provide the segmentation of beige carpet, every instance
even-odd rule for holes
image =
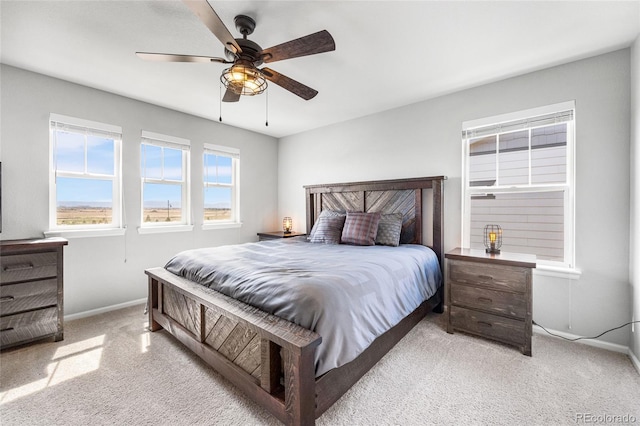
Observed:
[[[586,418],[617,420],[621,418],[595,416],[632,416],[640,424],[640,377],[625,355],[534,334],[532,359],[509,347],[461,334],[448,335],[444,330],[441,315],[430,314],[339,401],[316,422],[322,425],[447,425],[575,424]],[[0,356],[0,421],[2,425],[210,425],[279,424],[273,417],[249,400],[164,331],[153,333],[146,331],[146,319],[140,306],[66,323],[65,341],[40,343],[3,352]]]

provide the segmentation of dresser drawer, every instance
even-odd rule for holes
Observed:
[[[0,345],[4,346],[45,336],[54,334],[58,332],[58,323],[57,325],[58,312],[57,307],[52,307],[28,312],[5,316],[0,319]]]
[[[506,318],[482,312],[467,309],[462,307],[452,306],[450,310],[450,318],[451,324],[454,328],[482,336],[488,337],[508,343],[517,344],[523,344],[525,336],[525,325],[524,321]]]
[[[5,315],[50,306],[56,305],[58,300],[57,289],[57,279],[51,279],[47,280],[35,281],[0,286],[0,314]]]
[[[47,278],[56,277],[57,273],[57,252],[45,252],[43,253],[36,253],[2,256],[0,261],[1,265],[0,283],[8,283]]]
[[[455,305],[471,308],[480,309],[521,319],[524,319],[526,314],[526,302],[522,294],[506,292],[452,283],[450,290],[451,303]]]
[[[529,269],[525,268],[500,265],[495,265],[472,262],[459,261],[450,261],[449,270],[449,277],[451,281],[468,284],[477,285],[498,290],[506,290],[524,293],[526,290],[526,275]]]

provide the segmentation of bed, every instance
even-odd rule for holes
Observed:
[[[326,344],[315,326],[306,328],[287,319],[286,310],[266,306],[262,309],[226,294],[233,295],[250,302],[251,291],[243,297],[226,291],[224,286],[217,291],[202,284],[197,274],[183,273],[170,262],[166,268],[146,269],[149,280],[149,327],[151,331],[165,329],[282,422],[288,424],[311,424],[354,384],[430,311],[442,312],[444,290],[442,285],[436,285],[426,300],[394,322],[392,327],[366,342],[364,348],[357,349],[355,358],[342,363],[324,359],[326,348],[333,349],[347,345],[331,342],[334,336],[324,333]],[[429,245],[435,256],[436,267],[443,265],[443,176],[420,178],[305,186],[306,198],[307,234],[311,233],[314,224],[323,211],[401,213],[402,221],[401,247],[373,248],[367,252],[386,251],[388,257],[393,257],[389,249],[425,251],[407,244]],[[248,251],[262,258],[266,249],[284,253],[278,262],[293,256],[285,250],[306,246],[319,253],[325,246],[293,240],[246,244],[234,250]],[[196,250],[191,259],[195,261],[207,254]],[[423,203],[429,206],[427,214],[423,214]],[[344,341],[361,339],[357,337],[347,337]],[[430,226],[422,227],[425,220],[430,222]],[[291,279],[282,275],[282,282]],[[293,279],[303,280],[301,274]],[[290,271],[295,268],[283,267]]]

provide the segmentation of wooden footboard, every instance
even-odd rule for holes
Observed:
[[[152,331],[164,328],[250,397],[268,410],[282,422],[288,424],[313,424],[316,417],[315,396],[315,351],[322,338],[314,332],[174,275],[160,267],[145,271],[149,278],[149,326]]]
[[[442,304],[441,289],[393,328],[379,337],[353,361],[316,378],[314,362],[316,349],[322,338],[316,333],[168,272],[161,267],[144,271],[149,277],[149,327],[151,331],[166,330],[283,423],[295,425],[311,425],[399,341],[429,312]]]

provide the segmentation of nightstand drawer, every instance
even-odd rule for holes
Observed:
[[[3,346],[23,341],[27,341],[47,335],[52,335],[58,332],[58,326],[57,322],[58,314],[58,310],[56,306],[51,308],[41,309],[29,312],[6,316],[0,319],[0,344]]]
[[[498,290],[506,290],[524,293],[526,290],[526,274],[528,269],[524,268],[499,265],[495,265],[455,260],[450,263],[449,276],[451,280],[456,282],[481,286]]]
[[[36,281],[0,286],[0,313],[4,315],[50,306],[57,305],[57,279],[50,279],[48,280]]]
[[[56,277],[57,273],[57,253],[53,250],[52,252],[36,253],[2,256],[1,261],[1,266],[0,283],[8,283]]]
[[[493,338],[507,343],[518,344],[523,344],[525,333],[525,325],[524,321],[515,320],[455,306],[452,306],[450,310],[450,318],[451,324],[454,328],[481,336]]]
[[[484,310],[521,319],[525,319],[526,309],[526,302],[521,294],[505,292],[463,285],[456,283],[451,283],[450,295],[452,304],[472,308]]]

